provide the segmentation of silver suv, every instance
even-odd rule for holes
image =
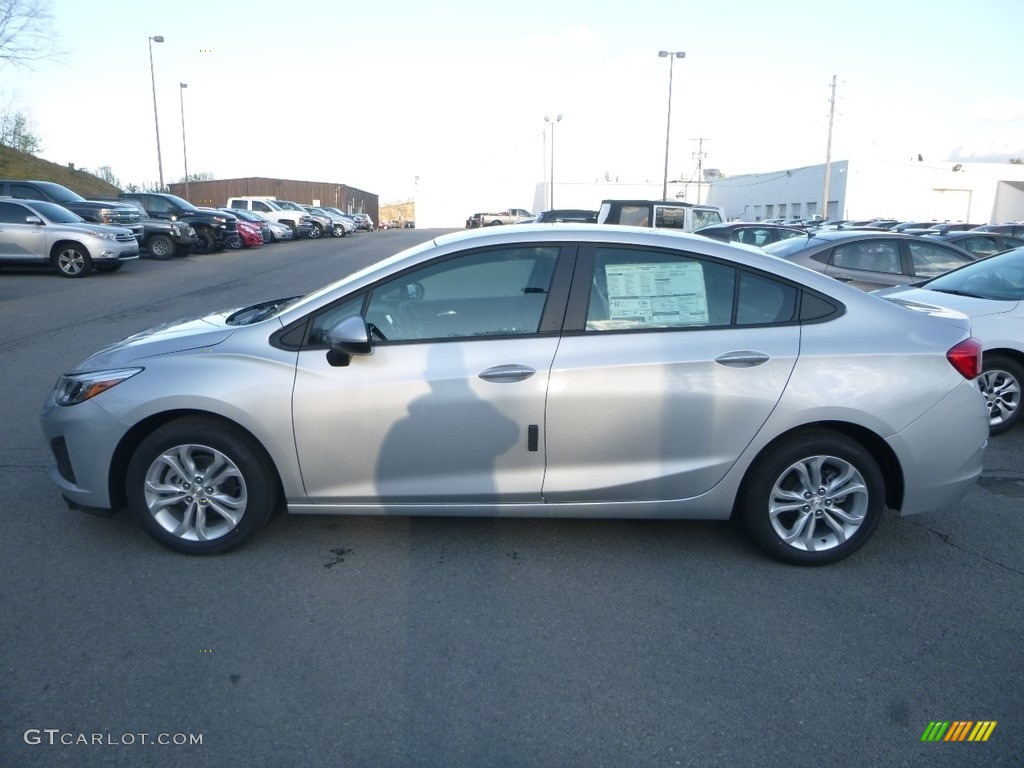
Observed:
[[[93,268],[102,272],[112,272],[120,269],[124,261],[138,259],[139,245],[132,231],[122,227],[89,223],[76,214],[61,206],[50,202],[9,198],[1,198],[0,203],[0,263],[31,263],[50,264],[66,277],[80,277],[88,274]]]

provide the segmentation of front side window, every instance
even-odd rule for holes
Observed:
[[[971,262],[970,258],[959,254],[949,249],[932,244],[914,241],[908,244],[915,275],[922,277],[934,277],[955,268]]]
[[[686,229],[686,208],[681,208],[671,207],[655,206],[655,228]]]
[[[720,214],[717,210],[698,209],[693,209],[692,213],[694,230],[707,226],[716,225],[722,223],[722,218]]]
[[[620,248],[598,248],[595,252],[595,263],[585,326],[587,331],[611,331],[723,327],[791,322],[795,319],[798,291],[794,286],[757,273],[743,271],[729,265],[682,255]]]
[[[411,341],[497,337],[537,333],[550,288],[558,251],[553,245],[480,251],[430,264],[378,285],[371,291],[365,317],[376,338],[387,341]]]
[[[0,202],[0,223],[5,224],[26,224],[26,217],[33,215],[33,212],[21,205],[13,203],[4,202]]]

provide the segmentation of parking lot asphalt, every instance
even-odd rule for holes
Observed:
[[[91,351],[128,334],[177,318],[309,290],[439,232],[396,230],[165,261],[138,260],[117,273],[75,280],[32,269],[0,268],[0,353],[3,363],[0,540],[4,576],[0,588],[0,766],[787,766],[1024,766],[1024,555],[1024,428],[991,440],[980,484],[955,508],[908,518],[887,515],[873,539],[857,554],[832,566],[806,570],[770,561],[725,522],[277,516],[252,544],[221,557],[192,558],[167,551],[148,538],[126,513],[107,520],[68,510],[45,474],[51,462],[36,416],[56,377]],[[921,741],[933,721],[996,721],[985,743]]]

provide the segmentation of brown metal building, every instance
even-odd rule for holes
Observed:
[[[379,223],[379,203],[377,195],[341,184],[255,177],[247,178],[189,182],[187,196],[185,183],[169,184],[170,192],[181,197],[198,206],[223,207],[230,197],[251,196],[272,196],[279,199],[290,200],[303,205],[328,205],[349,213],[368,213],[374,221]]]

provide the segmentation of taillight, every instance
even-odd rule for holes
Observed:
[[[955,345],[947,351],[946,356],[953,367],[963,376],[969,380],[976,378],[982,372],[982,343],[975,338],[970,337]]]

